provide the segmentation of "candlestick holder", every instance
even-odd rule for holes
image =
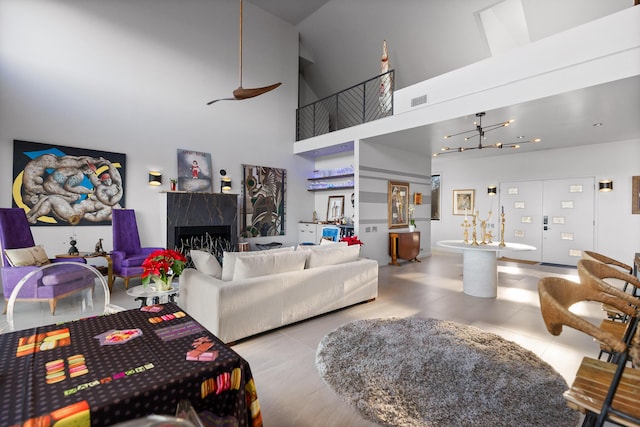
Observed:
[[[504,240],[505,220],[505,215],[503,211],[501,214],[500,234],[500,240],[499,247],[505,247],[506,245]]]
[[[474,213],[472,221],[473,230],[472,231],[472,241],[471,245],[474,246],[478,246],[479,244],[477,240],[477,234],[476,230],[477,220],[477,214]]]
[[[468,236],[469,236],[468,229],[470,226],[469,221],[466,219],[464,219],[463,224],[460,225],[464,228],[464,243],[467,244],[469,243]]]

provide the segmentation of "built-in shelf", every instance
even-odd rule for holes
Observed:
[[[324,176],[318,177],[312,177],[306,179],[309,181],[316,181],[328,179],[332,179],[349,177],[353,177],[355,175],[352,173],[347,173],[349,174],[331,175]]]
[[[310,182],[306,189],[309,191],[325,191],[349,189],[354,189],[354,173],[344,173],[342,168],[337,174],[335,170],[320,171],[316,171],[313,177],[306,178]],[[340,179],[347,179],[342,182],[336,181]]]
[[[350,189],[354,189],[354,186],[343,186],[339,187],[335,186],[337,187],[317,188],[308,188],[307,191],[313,192],[324,191],[337,190]]]

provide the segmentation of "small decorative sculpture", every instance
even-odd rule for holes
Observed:
[[[493,242],[493,234],[490,230],[486,232],[485,238],[488,244],[494,243]]]
[[[105,252],[103,249],[102,243],[103,239],[101,238],[99,238],[99,239],[95,246],[95,254],[105,254]]]
[[[77,247],[76,246],[77,242],[74,237],[71,237],[70,240],[70,247],[68,251],[68,254],[71,255],[79,255],[79,251]]]

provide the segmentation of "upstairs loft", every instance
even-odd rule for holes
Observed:
[[[310,158],[353,150],[355,141],[385,136],[379,140],[392,142],[397,148],[402,149],[402,138],[398,137],[400,133],[409,132],[413,134],[422,127],[482,111],[489,111],[633,77],[640,77],[640,28],[637,24],[640,20],[640,7],[631,7],[580,26],[535,42],[501,55],[484,60],[408,87],[393,91],[391,114],[372,121],[356,123],[348,127],[337,127],[331,131],[299,139],[294,144],[294,153]]]

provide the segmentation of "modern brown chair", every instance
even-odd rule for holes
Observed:
[[[591,251],[582,251],[582,258],[584,259],[591,260],[600,262],[604,264],[618,268],[623,271],[633,275],[633,268],[629,265],[599,253]],[[626,321],[625,317],[619,312],[605,305],[603,309],[611,320]],[[639,291],[638,287],[633,286],[630,293],[637,296]],[[624,285],[622,286],[622,290],[626,292],[628,291],[629,283],[625,281]]]
[[[638,310],[626,301],[603,290],[557,277],[548,277],[540,280],[538,286],[542,316],[548,331],[555,336],[561,334],[563,326],[568,326],[587,334],[610,347],[615,352],[614,363],[584,357],[571,387],[563,394],[568,406],[585,414],[583,426],[602,426],[606,419],[626,426],[640,426],[640,370],[626,366],[629,356],[629,346],[619,338],[598,327],[569,310],[573,304],[583,301],[595,301],[608,304],[630,315],[632,322],[636,323]]]
[[[640,303],[640,299],[632,295],[621,290],[607,281],[613,279],[622,281],[636,287],[640,286],[640,281],[635,277],[622,271],[618,268],[611,265],[590,259],[580,259],[577,264],[580,282],[586,286],[605,293],[617,296],[621,300],[626,302],[631,306],[638,306]],[[606,311],[615,311],[623,322],[617,322],[606,319],[601,323],[600,328],[606,330],[610,333],[621,338],[624,342],[629,343],[633,332],[632,325],[629,321],[629,314],[607,304],[602,304]],[[604,353],[608,354],[608,361],[610,361],[613,355],[612,350],[607,346],[602,344],[599,359]]]
[[[633,268],[630,266],[617,260],[611,258],[599,253],[591,251],[582,251],[582,255],[583,259],[588,259],[598,261],[605,264],[619,267],[626,272],[629,272],[629,274],[633,274]]]

